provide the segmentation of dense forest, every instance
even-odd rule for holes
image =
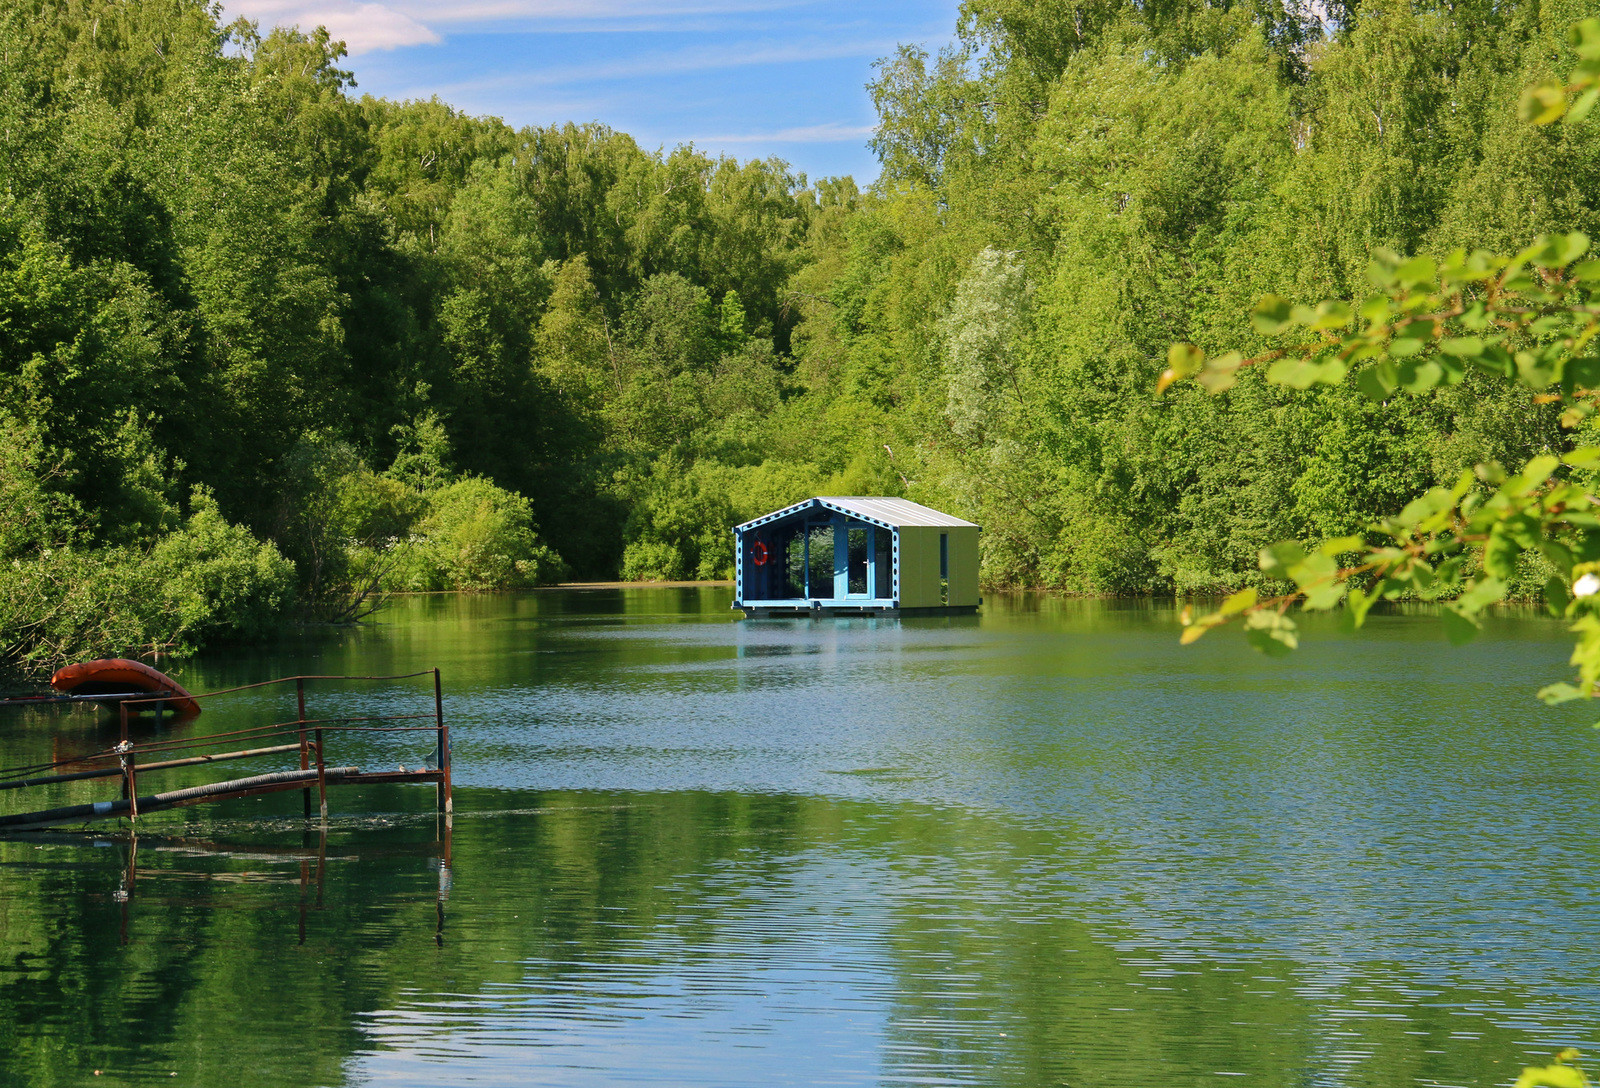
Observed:
[[[1249,582],[1264,544],[1345,536],[1478,461],[1516,462],[1574,441],[1522,392],[1472,376],[1417,398],[1375,404],[1346,387],[1293,391],[1245,375],[1228,395],[1153,391],[1174,340],[1213,350],[1260,342],[1243,317],[1263,291],[1308,299],[1356,293],[1375,250],[1439,255],[1459,245],[1513,248],[1543,230],[1600,231],[1600,127],[1520,124],[1518,91],[1573,62],[1564,32],[1584,7],[1573,0],[1282,3],[966,0],[954,45],[935,56],[908,45],[875,68],[880,178],[864,192],[847,177],[812,181],[779,161],[740,162],[685,148],[650,150],[599,123],[517,129],[431,101],[396,103],[361,95],[328,36],[223,23],[201,0],[17,0],[0,18],[0,663],[28,672],[77,652],[177,648],[267,632],[286,619],[350,620],[394,590],[517,587],[568,578],[721,578],[731,568],[730,525],[810,494],[901,494],[982,523],[986,581],[1094,593],[1220,591]]]

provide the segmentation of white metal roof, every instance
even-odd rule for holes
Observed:
[[[737,526],[736,532],[774,521],[812,506],[818,505],[874,523],[891,527],[913,526],[962,527],[979,528],[975,524],[902,498],[882,497],[832,496],[809,499]]]

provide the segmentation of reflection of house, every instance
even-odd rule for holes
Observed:
[[[971,612],[978,607],[979,526],[904,499],[865,497],[820,497],[807,500],[735,527],[736,587],[734,605],[750,615],[807,611],[870,613],[887,612]]]

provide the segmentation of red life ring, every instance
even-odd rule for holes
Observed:
[[[768,559],[768,550],[766,545],[763,541],[757,540],[751,546],[752,561],[757,566],[761,566],[765,565]]]

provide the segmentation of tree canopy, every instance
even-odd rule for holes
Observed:
[[[198,534],[254,577],[230,598],[305,616],[350,616],[382,589],[520,585],[556,577],[723,577],[731,565],[729,525],[812,493],[901,494],[983,523],[986,581],[1085,592],[1229,592],[1272,584],[1257,555],[1283,538],[1318,546],[1359,532],[1478,463],[1517,465],[1582,444],[1561,413],[1473,366],[1405,397],[1368,398],[1349,383],[1274,382],[1247,366],[1220,397],[1186,383],[1152,397],[1173,342],[1253,357],[1273,342],[1241,321],[1268,291],[1297,304],[1358,295],[1374,258],[1390,252],[1442,261],[1456,248],[1515,251],[1538,234],[1596,233],[1600,125],[1528,126],[1517,114],[1522,88],[1563,80],[1582,60],[1566,33],[1581,4],[1370,2],[1335,5],[967,0],[953,45],[936,56],[907,45],[874,70],[881,177],[864,192],[850,178],[808,179],[780,161],[739,162],[686,147],[650,150],[599,123],[516,128],[433,101],[392,102],[361,95],[329,36],[222,23],[203,1],[24,0],[0,13],[0,420],[6,436],[0,596],[31,617],[63,603],[47,564],[68,553],[102,573],[87,584],[130,584],[174,535]],[[124,644],[251,630],[220,597],[200,619],[131,622]],[[1506,574],[1507,593],[1537,593],[1552,572],[1532,549]],[[49,645],[112,645],[72,627]],[[46,643],[10,638],[13,664]]]

